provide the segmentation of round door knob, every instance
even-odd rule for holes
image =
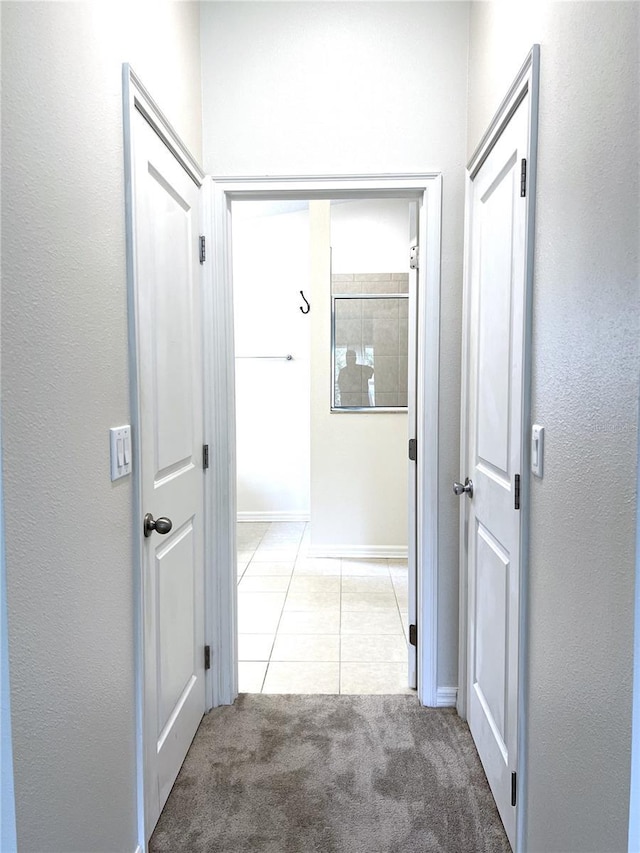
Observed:
[[[172,522],[169,518],[161,517],[154,519],[151,513],[147,513],[144,518],[143,526],[144,530],[144,535],[147,539],[154,530],[158,533],[163,535],[169,533],[172,528]]]
[[[471,497],[473,496],[473,481],[466,477],[465,483],[454,482],[453,487],[454,494],[457,496],[460,496],[466,493]]]

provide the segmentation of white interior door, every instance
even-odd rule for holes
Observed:
[[[171,519],[170,532],[150,531],[143,544],[145,821],[147,836],[152,832],[204,712],[204,610],[202,385],[199,241],[200,199],[198,186],[137,110],[133,129],[134,149],[133,198],[134,202],[136,309],[139,368],[141,501],[144,514]]]
[[[410,262],[409,283],[408,372],[408,386],[407,390],[409,455],[408,478],[408,620],[410,626],[418,626],[417,612],[417,460],[417,440],[417,285],[418,281],[417,256],[415,262]],[[419,207],[418,202],[409,202],[409,249],[410,256],[419,250],[419,229],[418,225]],[[420,640],[418,630],[408,643],[408,687],[417,688],[417,644]],[[415,638],[415,643],[410,642]]]
[[[469,318],[466,439],[468,470],[462,473],[472,481],[474,492],[461,495],[466,504],[466,540],[468,575],[468,722],[510,842],[515,843],[515,809],[512,804],[512,777],[517,765],[517,707],[521,523],[516,494],[522,469],[523,387],[525,324],[526,264],[525,260],[527,199],[521,196],[521,162],[528,155],[528,94],[516,111],[472,181],[470,197]]]

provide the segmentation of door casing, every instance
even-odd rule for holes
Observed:
[[[466,398],[468,389],[471,277],[471,257],[470,226],[472,181],[525,95],[529,92],[529,135],[527,157],[526,240],[525,260],[526,278],[523,367],[523,408],[522,431],[523,465],[521,474],[520,549],[520,588],[518,682],[518,761],[516,803],[516,850],[521,849],[524,836],[524,809],[519,805],[524,803],[526,774],[525,738],[527,715],[527,661],[528,601],[527,592],[529,527],[531,392],[531,340],[536,182],[540,51],[539,45],[534,45],[469,162],[466,172],[462,352],[461,397],[461,449],[460,474],[463,480],[471,465],[468,455]],[[468,695],[468,574],[466,536],[468,501],[460,501],[460,550],[458,695],[456,707],[460,716],[466,719]]]
[[[237,594],[236,589],[236,562],[235,426],[232,266],[231,249],[231,203],[235,200],[298,200],[378,198],[385,197],[417,199],[420,207],[419,239],[422,257],[418,277],[418,321],[416,429],[418,444],[416,517],[417,539],[418,696],[423,705],[452,704],[448,690],[439,701],[437,686],[438,611],[438,465],[440,261],[442,178],[438,173],[423,174],[213,178],[205,179],[205,233],[212,236],[210,262],[205,265],[204,319],[205,385],[205,433],[213,441],[210,452],[211,475],[205,485],[212,547],[212,565],[208,568],[206,636],[211,637],[214,671],[209,687],[208,703],[212,707],[233,702],[238,693],[236,635]]]

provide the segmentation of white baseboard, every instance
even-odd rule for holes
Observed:
[[[311,519],[308,513],[292,512],[278,512],[271,511],[267,512],[237,512],[237,522],[285,522],[289,521],[298,522],[307,522]]]
[[[408,551],[407,546],[362,546],[340,545],[318,545],[309,547],[308,552],[309,556],[317,558],[326,557],[334,558],[373,559],[407,559]]]
[[[457,700],[457,687],[438,687],[436,691],[436,707],[455,707]]]

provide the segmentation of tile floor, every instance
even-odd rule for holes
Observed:
[[[267,523],[240,522],[238,529],[239,690],[251,693],[410,693],[407,683],[407,560],[314,559],[307,556],[309,533],[308,524],[295,522]]]

